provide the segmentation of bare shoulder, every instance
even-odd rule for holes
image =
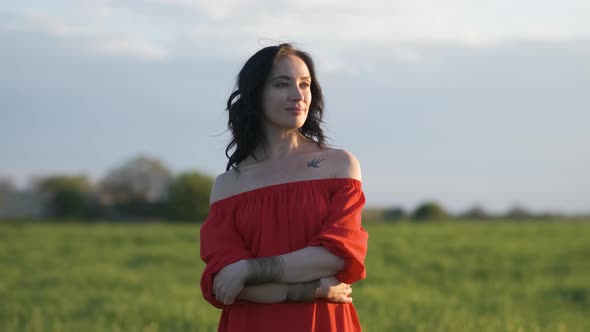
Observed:
[[[232,169],[228,171],[217,176],[212,187],[210,198],[210,205],[217,201],[228,197],[234,195],[237,189],[237,185],[238,175],[236,171]]]
[[[360,163],[356,157],[350,152],[346,150],[342,149],[330,149],[326,151],[326,157],[330,160],[329,162],[333,171],[333,177],[338,178],[349,178],[356,179],[362,182],[362,175],[361,170]]]

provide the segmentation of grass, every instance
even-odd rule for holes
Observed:
[[[385,223],[365,223],[370,235],[369,252],[366,263],[369,278],[353,285],[354,302],[365,331],[590,331],[590,222],[504,222],[485,223],[449,221],[435,224]],[[0,331],[215,331],[220,312],[202,300],[199,288],[199,278],[204,264],[199,259],[198,225],[83,223],[14,223],[0,223]]]

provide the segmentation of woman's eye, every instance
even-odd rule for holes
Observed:
[[[301,86],[305,88],[309,87],[311,85],[308,83],[302,83]]]
[[[286,87],[288,84],[284,82],[280,82],[282,83],[278,83],[274,86],[281,87]]]

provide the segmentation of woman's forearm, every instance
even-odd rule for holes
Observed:
[[[282,255],[252,259],[244,259],[228,265],[221,269],[215,277],[213,285],[215,294],[220,301],[231,303],[246,286],[262,285],[272,283],[304,283],[336,275],[344,268],[344,260],[332,254],[322,246],[311,246]],[[277,300],[274,289],[270,300]],[[247,292],[244,296],[251,296]]]
[[[344,260],[341,258],[332,254],[326,248],[319,246],[312,246],[281,255],[283,263],[283,272],[278,281],[287,283],[302,282],[318,279],[335,275],[344,268]]]
[[[257,303],[305,302],[312,302],[318,298],[324,298],[331,302],[342,303],[351,303],[352,299],[350,295],[352,291],[350,285],[342,283],[332,276],[330,277],[303,283],[271,283],[249,286],[244,287],[237,297],[239,299]]]
[[[237,298],[260,303],[278,303],[282,302],[286,299],[288,290],[287,283],[300,283],[333,276],[344,268],[344,260],[341,258],[332,254],[326,249],[320,246],[311,246],[278,256],[270,265],[270,270],[276,270],[277,279],[273,282],[256,285],[246,285],[239,294]],[[252,260],[247,264],[251,264],[246,269],[251,275],[260,273],[252,273],[252,265],[256,266]],[[269,266],[266,266],[261,269],[266,271]]]
[[[287,294],[287,289],[288,285],[280,283],[269,283],[267,284],[256,285],[250,286],[245,286],[242,290],[238,295],[237,298],[243,300],[259,303],[280,303],[285,301]]]

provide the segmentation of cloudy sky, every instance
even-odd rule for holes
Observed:
[[[11,177],[22,187],[31,177],[60,172],[85,172],[95,179],[139,153],[160,158],[174,171],[197,169],[215,176],[225,168],[224,146],[227,142],[225,103],[234,85],[235,76],[247,58],[261,47],[288,41],[314,55],[327,103],[326,129],[333,145],[348,149],[361,160],[368,206],[400,206],[411,209],[424,200],[435,200],[457,213],[477,203],[492,211],[503,211],[516,204],[532,209],[566,212],[590,212],[590,3],[586,1],[503,0],[485,1],[466,0],[348,1],[224,1],[156,0],[144,1],[11,1],[0,4],[0,176]]]

